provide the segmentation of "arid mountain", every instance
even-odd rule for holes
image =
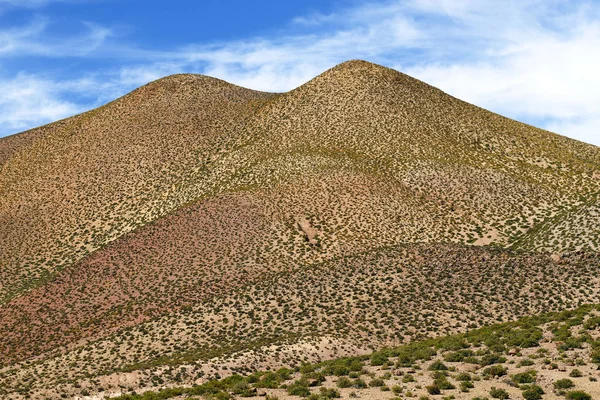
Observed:
[[[203,76],[177,75],[160,79],[96,110],[0,140],[0,364],[0,391],[10,398],[76,395],[83,379],[91,392],[121,393],[120,380],[128,380],[127,389],[153,387],[166,365],[187,365],[188,370],[204,370],[213,356],[255,368],[333,356],[327,345],[346,355],[429,335],[439,335],[528,314],[574,307],[587,302],[600,303],[600,202],[600,149],[490,113],[399,72],[362,61],[350,61],[335,67],[296,89],[284,94],[260,93]],[[246,352],[269,352],[270,346],[282,346],[261,361]]]

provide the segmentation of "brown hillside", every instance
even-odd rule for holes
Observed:
[[[600,244],[600,149],[490,113],[399,72],[363,61],[351,61],[332,68],[299,88],[283,94],[260,93],[203,76],[177,75],[158,80],[98,109],[0,141],[0,366],[0,381],[15,394],[39,377],[40,388],[68,378],[109,374],[114,369],[183,362],[177,354],[194,354],[183,361],[204,360],[218,347],[221,356],[287,341],[318,340],[334,335],[353,350],[393,343],[400,329],[408,337],[466,330],[465,317],[482,315],[478,324],[529,313],[573,307],[582,302],[599,302],[597,273]],[[168,322],[185,317],[195,328],[177,334],[184,339],[173,347],[155,345],[169,340]],[[267,304],[247,310],[242,298],[254,304],[261,296],[286,305],[284,315],[274,316]],[[329,291],[347,286],[361,304],[361,320],[344,300]],[[232,304],[239,304],[244,327],[223,322],[222,313],[233,313]],[[394,319],[381,310],[390,304],[409,319]],[[385,300],[384,288],[412,287],[393,294],[403,297]],[[121,355],[122,343],[134,335],[133,353]],[[286,314],[299,303],[307,306],[297,314]],[[401,251],[405,246],[416,246],[412,257]],[[359,286],[375,278],[373,288]],[[314,298],[302,299],[303,290]],[[86,348],[100,342],[103,348]]]
[[[0,257],[0,298],[10,297],[20,290],[79,259],[114,239],[172,210],[174,206],[170,197],[185,180],[197,173],[221,153],[236,145],[244,137],[241,133],[245,121],[271,95],[248,90],[208,77],[185,75],[177,75],[151,83],[108,105],[66,120],[0,141],[0,153],[4,159],[0,175]]]

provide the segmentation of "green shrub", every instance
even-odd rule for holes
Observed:
[[[483,375],[489,377],[498,377],[503,376],[507,374],[507,368],[503,366],[499,365],[493,365],[489,367],[488,367],[483,370]]]
[[[459,362],[463,361],[466,357],[471,357],[474,353],[470,350],[460,350],[450,353],[449,353],[444,356],[444,360],[448,362]]]
[[[534,365],[534,361],[530,359],[526,358],[527,359],[523,359],[516,365],[519,367],[526,366],[530,366]]]
[[[320,390],[319,396],[321,399],[324,398],[328,399],[339,398],[341,397],[339,391],[333,388],[327,388],[321,387]]]
[[[287,388],[287,393],[290,395],[294,396],[307,397],[310,395],[310,391],[308,387],[308,383],[305,379],[301,379],[294,382],[290,385]]]
[[[374,378],[376,379],[372,379],[369,383],[369,386],[372,387],[381,387],[385,385],[385,384],[383,380],[379,378]]]
[[[566,399],[571,400],[592,400],[592,399],[591,395],[587,394],[586,392],[580,391],[571,391],[566,394]]]
[[[541,400],[542,398],[542,394],[541,394],[537,391],[532,389],[528,389],[524,391],[523,390],[522,395],[525,400]]]
[[[471,381],[471,377],[468,373],[462,372],[463,373],[459,373],[455,378],[455,380],[460,381]]]
[[[354,380],[352,385],[353,387],[359,389],[368,387],[367,386],[367,384],[362,379],[358,378]]]
[[[499,399],[509,399],[510,397],[507,391],[503,389],[492,387],[489,392],[492,398]]]
[[[491,354],[487,354],[482,357],[479,364],[482,366],[486,366],[494,364],[498,364],[506,362],[506,358],[498,354],[493,353]]]
[[[571,377],[582,377],[583,375],[583,373],[578,369],[573,369],[569,375]]]
[[[535,383],[536,379],[535,374],[536,376],[536,371],[532,370],[529,371],[512,375],[512,377],[513,381],[519,384],[526,384]]]
[[[538,400],[542,399],[542,395],[544,394],[544,391],[540,386],[536,385],[527,385],[524,389],[523,393],[522,394],[525,400]]]
[[[554,382],[553,385],[556,389],[569,389],[575,386],[575,385],[572,380],[568,379],[564,378],[566,379],[561,379]]]
[[[347,388],[352,386],[352,382],[349,378],[345,377],[342,377],[338,379],[337,383],[337,387],[342,388]]]
[[[398,395],[402,393],[403,389],[402,387],[398,385],[394,385],[391,389],[394,394]]]
[[[474,386],[472,382],[470,381],[462,381],[460,384],[460,390],[463,392],[468,392],[470,388],[471,389],[475,387]]]
[[[429,367],[428,370],[433,371],[438,371],[447,370],[448,368],[444,363],[439,360],[435,360]]]
[[[426,387],[427,392],[432,395],[436,395],[441,394],[441,389],[436,385],[431,385]]]
[[[370,361],[372,366],[380,366],[388,362],[388,356],[381,352],[377,352],[372,354],[371,359]]]
[[[591,353],[591,362],[596,364],[600,364],[600,349],[596,350]]]

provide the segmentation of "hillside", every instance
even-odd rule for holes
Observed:
[[[327,357],[331,343],[348,355],[427,336],[459,332],[499,320],[600,302],[600,210],[600,149],[496,115],[457,99],[402,73],[363,61],[351,61],[336,66],[294,90],[280,94],[257,92],[204,76],[176,75],[160,79],[96,110],[0,140],[0,366],[0,387],[14,399],[30,392],[43,399],[45,389],[94,379],[94,389],[116,390],[123,378],[134,387],[144,387],[145,372],[172,363],[202,370],[209,359],[286,344],[296,355],[281,355],[296,363],[304,357]],[[281,365],[284,361],[273,354],[255,367]]]
[[[272,371],[257,371],[244,377],[232,371],[226,373],[227,378],[210,380],[202,385],[170,388],[138,395],[121,395],[117,400],[144,400],[178,398],[186,398],[190,395],[198,395],[230,398],[234,396],[245,397],[267,396],[288,399],[306,398],[315,399],[355,398],[392,399],[443,395],[457,399],[492,398],[521,398],[532,400],[545,398],[594,399],[600,396],[599,374],[600,362],[600,306],[587,305],[573,311],[540,315],[524,318],[512,323],[497,324],[462,334],[415,342],[408,345],[384,349],[365,356],[344,358],[313,364],[306,363]]]

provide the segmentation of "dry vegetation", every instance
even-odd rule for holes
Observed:
[[[534,313],[578,307],[582,303],[599,302],[600,149],[498,116],[459,100],[399,72],[361,61],[352,61],[337,66],[288,94],[258,93],[204,76],[177,75],[158,80],[98,109],[0,141],[0,392],[9,398],[45,398],[153,387],[184,381],[189,384],[230,368],[246,371],[355,354],[428,336],[439,336]]]
[[[270,398],[324,400],[338,398],[393,399],[418,398],[422,400],[434,398],[453,399],[516,399],[537,400],[545,398],[590,400],[600,397],[600,306],[583,306],[575,311],[549,314],[525,318],[513,323],[498,324],[461,334],[413,343],[399,347],[389,348],[364,356],[345,358],[314,364],[303,363],[292,367],[241,375],[228,371],[228,378],[182,387],[177,387],[141,395],[121,395],[118,400],[149,400],[175,398],[191,398],[196,394],[212,399],[250,398],[260,396]]]
[[[127,382],[126,388],[152,388],[174,380],[172,376],[164,377],[164,366],[177,371],[181,368],[187,372],[178,378],[188,384],[218,371],[223,364],[241,372],[255,371],[270,365],[289,366],[342,354],[346,355],[432,336],[444,335],[543,311],[578,307],[581,303],[600,302],[599,256],[580,253],[565,255],[556,262],[543,255],[516,254],[504,251],[472,247],[432,245],[410,245],[377,250],[295,270],[262,275],[255,283],[244,285],[226,295],[209,297],[206,301],[132,328],[117,331],[109,337],[85,344],[75,345],[2,370],[0,383],[10,392],[45,393],[44,387],[74,395],[80,392],[73,384],[59,385],[64,379],[85,386],[87,393],[119,393],[119,384]],[[27,348],[34,341],[56,347],[61,343],[43,343],[49,329],[56,329],[56,322],[17,334]],[[121,320],[136,317],[135,313],[127,311],[116,314]],[[98,321],[109,332],[111,319]],[[61,336],[68,339],[70,332],[62,331]],[[145,304],[152,306],[158,303],[148,299]]]

